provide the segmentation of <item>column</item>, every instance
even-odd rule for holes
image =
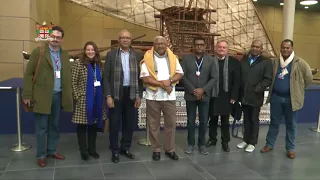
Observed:
[[[283,22],[282,33],[283,39],[289,39],[293,40],[294,23],[295,13],[295,9],[296,1],[294,0],[284,0],[283,13]]]

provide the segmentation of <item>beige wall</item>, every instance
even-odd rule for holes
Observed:
[[[29,52],[38,44],[34,39],[36,35],[35,26],[36,21],[41,23],[45,20],[49,21],[55,21],[59,22],[60,16],[59,11],[60,5],[60,0],[49,0],[51,1],[43,0],[11,0],[9,1],[3,1],[0,7],[0,81],[10,78],[15,77],[22,77],[27,62],[23,59],[22,52],[23,50]]]
[[[132,34],[133,38],[146,34],[146,36],[138,40],[145,41],[153,41],[154,37],[160,34],[160,32],[146,28],[105,15],[86,8],[75,4],[65,0],[61,0],[60,5],[60,19],[61,25],[65,31],[65,35],[63,47],[66,49],[82,49],[84,45],[87,41],[94,41],[98,47],[106,47],[110,46],[111,40],[117,40],[119,31],[124,28],[128,29]],[[107,51],[101,53],[101,55],[105,55]]]
[[[295,19],[293,40],[294,44],[295,53],[299,56],[306,60],[312,68],[320,68],[320,13],[314,12],[309,12],[306,10],[296,10]],[[280,52],[280,44],[282,40],[282,8],[277,8],[269,6],[256,6],[257,10],[260,15],[261,19],[266,26],[267,30],[275,44],[276,48],[276,51]],[[320,77],[320,72],[315,76]]]

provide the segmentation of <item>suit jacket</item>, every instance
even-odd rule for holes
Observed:
[[[203,56],[203,61],[199,78],[196,74],[197,68],[196,62],[196,58],[194,54],[189,54],[191,55],[185,55],[182,60],[181,64],[184,72],[184,77],[183,75],[182,79],[184,86],[184,90],[185,92],[184,97],[186,101],[193,101],[197,100],[195,95],[194,97],[193,92],[193,90],[197,88],[203,88],[205,93],[204,97],[201,101],[209,101],[212,93],[212,88],[216,83],[218,76],[217,71],[218,73],[217,68],[218,68],[214,62],[213,57],[206,55]]]
[[[23,81],[23,91],[22,95],[23,99],[29,99],[33,100],[34,104],[34,112],[44,114],[51,114],[52,97],[53,93],[54,85],[54,70],[50,52],[49,45],[46,43],[43,48],[44,48],[44,53],[40,60],[41,61],[35,83],[33,85],[32,81],[37,65],[39,59],[40,51],[39,47],[35,48],[32,52],[24,74]],[[73,112],[73,103],[71,83],[71,64],[69,60],[69,56],[67,52],[60,48],[61,72],[62,110],[69,112]]]
[[[103,79],[104,95],[107,96],[105,97],[110,96],[114,98],[114,83],[115,85],[114,79],[115,61],[118,51],[118,49],[115,49],[108,52],[106,57],[106,61],[104,65],[104,74]],[[131,49],[131,51],[135,52],[135,56],[136,56],[138,70],[137,75],[138,76],[134,78],[137,78],[139,87],[139,97],[142,98],[143,92],[143,85],[142,81],[139,77],[140,71],[140,61],[141,61],[143,56],[139,53]],[[120,83],[122,86],[123,82],[123,72],[121,75],[121,81]],[[121,98],[122,95],[122,92],[119,93]],[[123,88],[119,88],[120,92]]]

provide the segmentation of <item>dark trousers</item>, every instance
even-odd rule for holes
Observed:
[[[134,105],[134,101],[130,99],[130,88],[128,87],[124,87],[123,90],[123,94],[120,100],[114,100],[114,103],[115,107],[111,109],[110,110],[109,137],[110,143],[110,147],[111,151],[115,154],[119,153],[118,136],[119,136],[120,124],[122,127],[122,138],[120,144],[121,142],[121,150],[129,150],[131,144],[135,122],[133,121],[135,120],[134,113],[135,110]]]
[[[221,137],[222,143],[226,143],[230,142],[229,122],[229,115],[220,115],[221,119]],[[215,142],[217,141],[217,137],[218,121],[219,115],[212,115],[214,114],[210,115],[209,128],[209,137],[211,141]]]
[[[258,141],[259,129],[259,116],[261,107],[257,107],[245,105],[243,105],[244,126],[244,136],[243,140],[248,144],[250,144],[254,146],[256,145]]]
[[[52,98],[51,113],[52,114],[46,114],[34,113],[35,118],[36,132],[37,154],[37,158],[40,159],[44,158],[48,155],[52,155],[56,153],[56,147],[58,143],[60,136],[59,128],[59,124],[61,109],[61,93],[55,93]]]
[[[209,101],[186,101],[187,117],[188,138],[188,145],[191,146],[195,146],[195,123],[197,111],[197,107],[198,107],[198,111],[199,115],[198,114],[199,119],[198,138],[198,147],[204,146],[205,142],[205,138],[207,126],[208,117],[209,105]]]
[[[97,124],[88,125],[84,124],[78,124],[77,127],[77,135],[79,147],[80,152],[83,153],[95,153],[96,151],[96,146],[97,128]]]

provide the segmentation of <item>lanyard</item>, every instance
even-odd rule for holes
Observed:
[[[97,81],[97,73],[96,68],[97,68],[95,63],[93,69],[94,77]]]
[[[197,67],[197,72],[200,72],[200,68],[201,68],[203,61],[203,57],[201,61],[199,66],[196,60],[195,62]]]
[[[59,71],[59,53],[57,53],[57,55],[55,59],[56,70]]]

